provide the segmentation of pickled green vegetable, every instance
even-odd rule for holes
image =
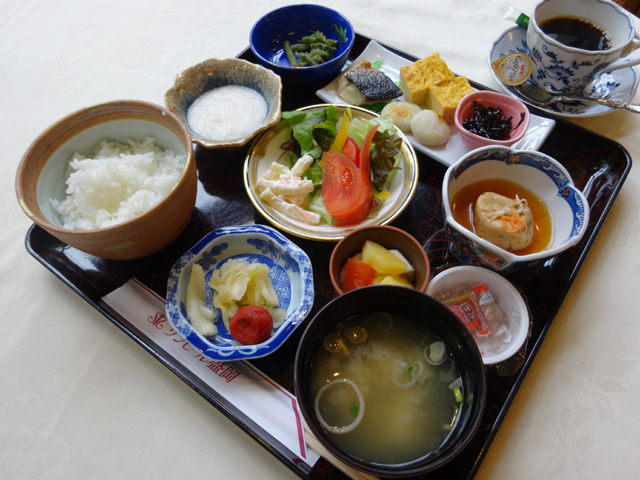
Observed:
[[[302,38],[301,43],[292,45],[288,40],[283,43],[285,53],[291,67],[319,65],[332,59],[338,47],[338,40],[328,39],[321,31],[317,31],[313,34]]]

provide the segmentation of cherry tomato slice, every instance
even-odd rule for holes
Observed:
[[[360,169],[343,154],[329,151],[323,153],[322,182],[322,196],[328,211],[334,219],[335,225],[339,226],[356,224],[366,219],[373,207],[373,195],[371,185],[364,182]]]
[[[360,164],[359,162],[362,177],[364,182],[371,188],[370,158],[370,151],[373,138],[375,134],[379,127],[379,123],[369,130],[364,139],[362,143],[362,147],[360,151]]]
[[[347,292],[354,289],[365,286],[372,285],[377,270],[360,260],[349,258],[346,265],[342,291]]]
[[[273,327],[273,322],[271,314],[263,307],[251,305],[240,308],[230,321],[229,330],[234,339],[244,345],[255,345],[263,342],[270,338]]]
[[[343,154],[329,151],[323,153],[322,184],[322,196],[328,211],[334,219],[335,226],[345,226],[357,224],[365,220],[373,208],[373,189],[371,185],[369,158],[372,139],[379,126],[375,125],[366,135],[359,155],[360,161],[360,168]]]
[[[360,160],[360,150],[357,144],[354,140],[349,137],[348,136],[342,149],[342,153],[356,164],[356,166],[359,166]]]

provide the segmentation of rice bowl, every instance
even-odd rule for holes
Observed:
[[[59,240],[86,253],[105,259],[124,260],[137,259],[157,252],[172,243],[189,223],[195,204],[197,192],[197,177],[194,152],[189,132],[181,121],[167,109],[151,103],[135,100],[119,100],[86,107],[70,114],[57,121],[38,136],[26,151],[18,167],[15,184],[17,197],[22,208],[31,220]],[[186,157],[186,161],[177,181],[166,195],[145,211],[129,219],[115,225],[87,230],[65,228],[61,215],[48,199],[54,199],[62,202],[66,197],[66,174],[73,151],[89,156],[97,144],[106,139],[124,143],[130,138],[142,139],[153,136],[161,148],[171,150]]]

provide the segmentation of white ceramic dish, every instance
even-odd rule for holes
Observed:
[[[449,123],[451,133],[448,143],[439,147],[427,147],[422,144],[411,134],[406,135],[415,149],[448,166],[454,163],[462,156],[472,150],[462,141],[454,123]],[[371,41],[359,57],[355,59],[353,64],[365,59],[372,63],[378,60],[383,60],[380,70],[387,74],[396,83],[399,79],[400,67],[414,63],[388,50],[376,42]],[[523,150],[537,150],[546,139],[555,126],[556,121],[531,114],[530,127],[523,138],[512,147]],[[346,103],[336,94],[339,76],[329,84],[315,93],[327,103],[342,104]]]
[[[580,95],[614,100],[625,102],[632,100],[636,93],[640,80],[640,76],[636,68],[630,67],[603,74],[586,87]],[[488,54],[488,59],[489,66],[494,61],[516,51],[529,55],[529,51],[526,44],[526,31],[518,26],[514,26],[504,31],[493,43]],[[563,117],[593,117],[611,113],[617,110],[609,107],[588,102],[573,101],[575,102],[558,102],[543,109]],[[493,69],[489,67],[494,78],[506,93],[531,105],[538,106],[517,93],[514,88],[503,84]]]
[[[460,266],[447,269],[437,275],[430,281],[426,293],[435,298],[439,299],[441,293],[463,285],[471,289],[480,285],[486,284],[500,310],[507,316],[507,330],[511,337],[509,342],[503,344],[494,350],[482,348],[477,336],[473,334],[474,339],[478,342],[482,356],[484,365],[497,363],[505,360],[517,353],[524,343],[527,337],[529,329],[529,316],[526,304],[521,294],[510,282],[500,275],[484,268],[473,266]]]
[[[385,200],[376,217],[348,227],[336,227],[323,222],[319,225],[310,225],[287,217],[265,204],[256,189],[257,182],[276,160],[287,165],[288,158],[279,147],[291,138],[291,128],[282,121],[280,124],[268,130],[255,139],[247,155],[244,168],[244,184],[250,199],[259,212],[273,225],[293,235],[307,239],[323,241],[340,241],[348,232],[364,226],[389,224],[408,206],[417,186],[418,164],[415,152],[404,135],[398,129],[398,133],[403,140],[402,152],[404,160],[401,169],[395,176],[390,186],[391,197]],[[372,119],[375,114],[357,107],[351,107],[353,115]],[[315,105],[306,107],[299,110],[309,110],[326,107],[328,105]],[[336,111],[341,117],[345,106],[336,106]]]
[[[311,263],[305,252],[277,231],[269,227],[260,225],[246,225],[247,226],[224,227],[209,233],[179,259],[173,267],[168,278],[166,310],[171,325],[191,344],[209,358],[223,361],[257,358],[270,354],[280,346],[306,317],[312,308],[314,297],[313,275]],[[215,310],[212,303],[214,294],[208,284],[213,272],[231,258],[267,265],[270,269],[269,275],[280,301],[280,308],[287,310],[287,317],[267,341],[256,345],[243,345],[237,342],[226,329],[219,312],[214,320],[219,332],[213,336],[204,336],[197,332],[186,316],[186,293],[192,266],[195,262],[202,266],[205,276],[208,308]]]

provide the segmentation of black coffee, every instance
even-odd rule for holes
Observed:
[[[562,16],[545,20],[539,24],[540,28],[546,35],[564,45],[575,48],[592,51],[600,51],[607,50],[613,47],[614,41],[610,34],[600,26],[593,22],[585,18],[570,16]]]

